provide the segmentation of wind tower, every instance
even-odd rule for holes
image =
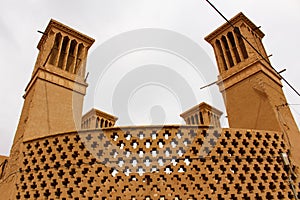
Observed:
[[[10,185],[8,184],[15,181],[14,173],[18,171],[22,159],[23,143],[34,139],[53,136],[60,133],[78,130],[81,126],[81,122],[83,101],[86,91],[87,85],[85,78],[86,62],[88,51],[95,40],[57,21],[51,19],[39,42],[37,47],[39,52],[31,78],[25,90],[23,108],[10,154],[10,158],[4,175],[10,176],[7,180],[7,184],[2,184],[2,188]],[[3,194],[5,199],[13,199],[13,191],[7,187],[7,194]]]
[[[215,55],[219,71],[218,82],[219,89],[223,96],[228,117],[229,125],[232,128],[258,129],[262,130],[279,131],[284,132],[287,140],[291,146],[292,156],[300,167],[300,145],[300,136],[298,128],[291,113],[286,99],[282,89],[281,77],[272,68],[262,41],[264,34],[261,30],[242,13],[239,13],[229,21],[230,23],[224,24],[207,36],[205,40],[212,45]],[[259,51],[261,55],[255,51],[255,49]],[[251,44],[250,46],[247,41]]]
[[[48,25],[37,47],[40,51],[35,65],[31,79],[26,88],[24,99],[25,97],[24,109],[30,103],[30,110],[24,110],[21,117],[21,121],[24,114],[26,119],[24,134],[24,141],[29,140],[34,138],[47,136],[63,132],[72,131],[80,128],[81,123],[83,99],[85,95],[87,84],[85,81],[86,62],[88,50],[95,40],[52,19]]]

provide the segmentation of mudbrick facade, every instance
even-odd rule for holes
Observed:
[[[233,129],[211,129],[206,127],[190,126],[166,126],[164,127],[145,127],[109,128],[98,130],[64,133],[58,136],[39,139],[25,143],[26,152],[21,165],[21,170],[18,175],[16,199],[33,199],[37,198],[46,199],[293,199],[293,194],[289,182],[289,177],[284,168],[280,154],[288,149],[283,139],[283,133]]]
[[[54,20],[50,21],[38,45],[40,52],[30,81],[25,91],[23,108],[10,156],[0,156],[0,199],[136,199],[182,199],[300,199],[299,167],[300,162],[299,153],[300,133],[287,104],[282,88],[280,77],[271,67],[261,40],[264,35],[247,17],[240,13],[230,20],[231,25],[225,24],[205,38],[214,48],[219,70],[218,83],[225,102],[230,128],[221,128],[219,120],[222,112],[203,102],[181,114],[188,125],[167,125],[114,127],[117,117],[96,109],[90,111],[82,117],[82,106],[87,84],[85,80],[85,66],[88,50],[95,40]]]

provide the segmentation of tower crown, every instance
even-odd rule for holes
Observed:
[[[264,34],[261,30],[242,13],[239,13],[229,21],[229,23],[224,24],[206,37],[205,36],[205,40],[210,43],[213,47],[215,52],[216,58],[218,65],[220,74],[227,73],[232,67],[237,66],[242,62],[246,61],[250,62],[256,59],[261,59],[260,55],[245,41],[244,41],[243,37],[246,38],[267,60],[267,55],[263,46],[262,41]]]
[[[51,19],[43,34],[42,38],[39,42],[37,47],[40,51],[35,67],[34,74],[39,67],[44,67],[48,70],[55,72],[62,73],[73,80],[76,74],[76,78],[83,79],[85,72],[85,67],[88,50],[95,40],[53,19]],[[64,72],[60,71],[63,70]]]
[[[201,103],[191,108],[180,115],[185,121],[187,125],[196,125],[209,126],[213,126],[217,128],[220,128],[221,126],[220,122],[220,118],[223,113],[219,110],[204,102]]]
[[[211,44],[214,50],[219,72],[219,83],[220,91],[222,92],[256,73],[262,72],[275,82],[278,86],[283,87],[280,81],[280,77],[272,68],[263,44],[262,39],[265,35],[259,28],[242,13],[240,13],[221,26],[206,37],[205,38],[206,41]]]
[[[103,128],[110,127],[114,126],[118,118],[112,115],[97,109],[94,108],[92,109],[82,116],[82,120],[81,127],[83,129],[88,129]]]

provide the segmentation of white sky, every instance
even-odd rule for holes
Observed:
[[[61,1],[57,0],[45,1],[30,0],[26,1],[18,1],[14,0],[8,1],[0,0],[0,64],[2,77],[0,81],[0,89],[1,93],[0,104],[0,154],[8,155],[16,129],[23,104],[22,95],[31,75],[38,52],[36,47],[41,35],[36,30],[43,31],[51,18],[55,19],[71,27],[96,39],[95,45],[90,49],[90,53],[102,43],[110,38],[123,32],[144,28],[160,28],[175,31],[188,37],[200,45],[207,53],[215,63],[213,51],[210,45],[203,40],[205,36],[224,23],[223,19],[209,6],[205,0],[129,0]],[[264,43],[268,54],[272,54],[271,61],[276,70],[287,69],[283,76],[300,92],[299,66],[300,28],[300,0],[245,0],[241,1],[231,0],[222,1],[210,0],[226,17],[230,18],[242,11],[248,17],[265,33]],[[300,104],[300,97],[284,84],[284,91],[290,104]],[[294,105],[291,109],[299,127],[300,106]]]

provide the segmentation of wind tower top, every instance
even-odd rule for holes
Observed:
[[[227,88],[240,81],[239,80],[231,81],[229,85],[227,79],[229,79],[233,76],[237,77],[236,74],[243,71],[243,72],[247,71],[249,72],[243,74],[248,76],[261,70],[277,83],[278,85],[282,86],[281,84],[279,75],[271,68],[269,59],[261,39],[265,36],[263,32],[251,21],[241,12],[221,26],[206,37],[205,36],[205,40],[212,45],[214,50],[220,75],[219,79],[224,83],[224,87]],[[252,68],[255,64],[256,69]],[[240,77],[243,79],[246,77]],[[258,65],[256,64],[261,63]]]
[[[33,76],[38,68],[43,67],[54,72],[62,70],[66,72],[65,75],[70,78],[74,80],[75,75],[83,79],[85,74],[85,67],[87,55],[88,50],[94,42],[95,40],[90,37],[75,30],[53,19],[51,19],[42,36],[37,46],[40,52],[33,72]]]

